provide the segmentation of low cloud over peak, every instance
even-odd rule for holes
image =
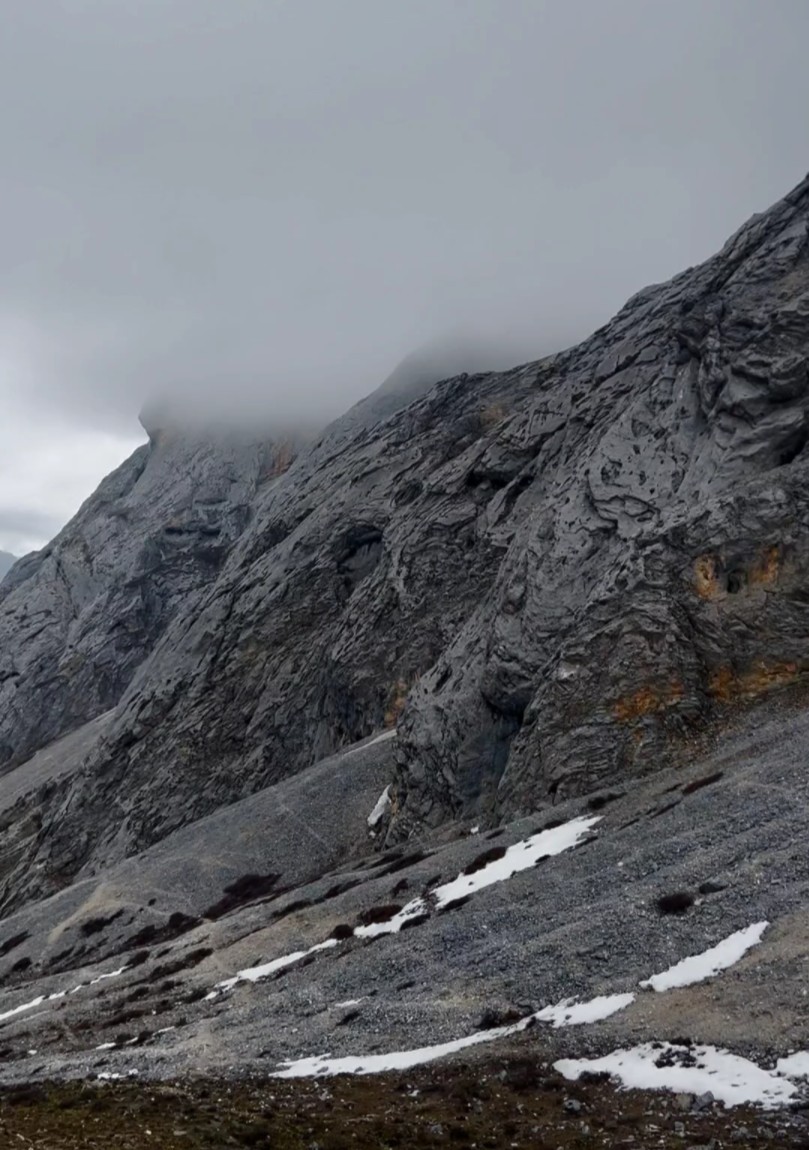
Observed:
[[[335,415],[378,385],[410,350],[458,328],[527,358],[571,342],[605,320],[634,291],[708,255],[739,222],[785,192],[803,174],[809,78],[802,59],[808,25],[805,0],[725,0],[648,4],[645,0],[557,3],[547,0],[416,0],[403,6],[368,0],[306,2],[167,0],[159,5],[7,0],[0,54],[0,126],[4,143],[3,267],[0,271],[0,394],[7,429],[0,448],[12,475],[25,475],[31,540],[67,511],[64,486],[79,454],[97,455],[93,476],[107,466],[111,436],[121,456],[140,435],[137,413],[153,399],[198,411],[277,415],[283,421]],[[68,443],[58,465],[37,475],[24,445],[40,435],[45,412],[52,444]]]

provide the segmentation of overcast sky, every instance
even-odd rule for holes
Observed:
[[[745,219],[787,192],[809,168],[809,2],[798,0],[2,0],[0,40],[0,405],[0,547],[19,552],[44,543],[104,475],[142,439],[136,413],[154,392],[263,410],[285,420],[301,412],[331,415],[374,387],[415,346],[450,329],[515,340],[515,359],[571,342],[604,321],[635,291],[709,255]]]

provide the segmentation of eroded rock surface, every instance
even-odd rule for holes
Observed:
[[[340,420],[309,448],[269,469],[260,448],[227,452],[156,440],[110,478],[53,546],[21,566],[3,583],[1,737],[9,763],[115,703],[115,714],[82,768],[38,797],[43,827],[33,832],[24,862],[3,861],[8,907],[141,850],[195,819],[296,772],[379,728],[399,725],[398,760],[388,837],[397,840],[465,814],[504,819],[688,758],[694,737],[734,713],[731,705],[801,683],[807,667],[807,403],[809,399],[809,180],[778,204],[750,221],[708,262],[633,297],[612,321],[575,349],[510,371],[455,376],[426,391]],[[154,508],[166,507],[155,569]],[[168,472],[160,454],[182,452]],[[150,534],[136,527],[148,504]]]

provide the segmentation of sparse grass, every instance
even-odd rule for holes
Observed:
[[[276,1080],[228,1081],[197,1078],[178,1082],[82,1082],[16,1086],[0,1093],[0,1145],[52,1150],[145,1150],[238,1150],[249,1146],[258,1150],[382,1150],[476,1145],[481,1150],[499,1150],[503,1147],[572,1150],[630,1145],[671,1150],[692,1145],[730,1145],[743,1127],[743,1144],[756,1150],[776,1144],[786,1150],[806,1145],[804,1120],[796,1115],[763,1112],[748,1107],[695,1114],[678,1112],[670,1096],[616,1091],[606,1082],[567,1083],[531,1054],[516,1052],[498,1059],[424,1067],[402,1074],[288,1081]],[[580,1105],[575,1111],[564,1107],[570,1098]]]
[[[403,679],[398,679],[392,685],[389,691],[383,718],[383,724],[386,729],[392,729],[396,724],[403,711],[409,689],[408,683]]]

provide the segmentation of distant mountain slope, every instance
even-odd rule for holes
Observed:
[[[7,572],[13,565],[16,561],[16,557],[10,553],[4,551],[0,551],[0,580],[4,577]]]
[[[340,421],[288,466],[239,463],[235,457],[160,439],[103,486],[69,529],[0,591],[0,731],[8,761],[121,699],[82,772],[57,783],[39,805],[45,831],[27,823],[4,862],[11,902],[55,888],[82,868],[90,873],[383,727],[398,723],[397,768],[386,836],[401,839],[464,815],[496,821],[689,759],[696,737],[775,689],[802,684],[809,666],[809,454],[809,179],[774,207],[752,219],[709,261],[635,295],[609,324],[569,351],[516,369],[449,378],[365,419]]]
[[[56,538],[43,549],[24,558],[0,587],[0,767],[22,760],[38,748],[117,703],[126,685],[180,603],[192,604],[196,594],[215,577],[228,550],[247,522],[250,502],[258,484],[270,476],[275,462],[272,443],[215,445],[165,434],[154,437],[109,476]]]

